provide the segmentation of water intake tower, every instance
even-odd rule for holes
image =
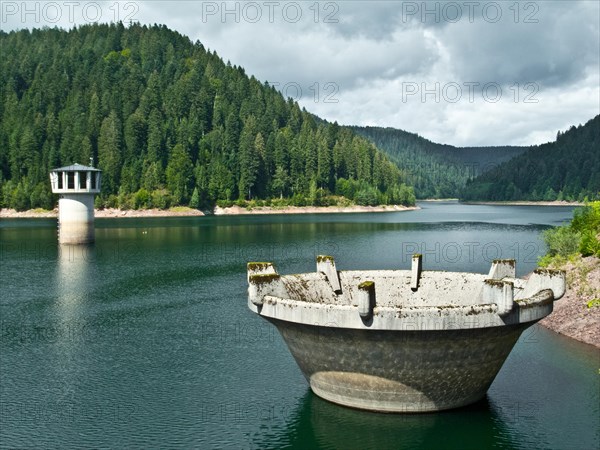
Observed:
[[[59,244],[86,244],[94,242],[95,238],[94,223],[94,196],[100,192],[101,182],[101,171],[97,168],[77,164],[55,169],[50,172],[50,177],[52,192],[60,195],[58,208],[59,212]]]

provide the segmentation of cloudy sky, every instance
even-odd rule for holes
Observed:
[[[3,31],[25,27],[60,26],[117,20],[164,24],[215,51],[225,60],[245,68],[247,73],[276,85],[285,95],[296,99],[308,110],[328,120],[348,124],[394,127],[417,133],[434,141],[456,145],[530,145],[554,140],[557,131],[585,122],[600,113],[600,4],[597,0],[583,1],[383,1],[267,1],[245,2],[156,1],[90,2],[80,1],[46,2],[3,1],[1,24]]]

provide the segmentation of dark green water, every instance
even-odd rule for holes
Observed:
[[[346,409],[315,397],[275,329],[247,310],[245,264],[248,260],[274,261],[281,273],[315,270],[315,254],[334,254],[339,269],[409,268],[412,252],[424,253],[424,269],[487,272],[492,258],[517,258],[519,275],[529,272],[545,249],[539,237],[540,230],[570,219],[571,208],[488,206],[425,203],[422,210],[400,213],[152,219],[97,219],[95,246],[86,248],[58,248],[55,220],[0,220],[1,293],[0,314],[0,447],[260,448],[448,448],[465,449],[500,448],[597,449],[600,444],[600,352],[587,346],[568,340],[536,326],[525,332],[491,387],[485,401],[468,408],[436,414],[385,415]]]

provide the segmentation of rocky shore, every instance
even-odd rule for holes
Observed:
[[[179,207],[166,210],[155,209],[135,210],[123,210],[114,208],[100,209],[102,210],[95,209],[95,218],[113,218],[136,217],[174,217],[197,216],[205,216],[203,212],[195,209],[183,207]],[[10,219],[11,218],[58,218],[58,210],[56,207],[53,211],[39,210],[17,211],[13,209],[0,209],[0,218]]]
[[[295,214],[334,213],[387,212],[406,211],[420,209],[416,207],[408,207],[395,205],[365,206],[354,205],[345,207],[330,206],[326,207],[316,207],[312,206],[300,207],[291,206],[282,208],[264,207],[259,207],[248,209],[237,206],[233,206],[225,208],[216,207],[213,215],[242,215],[265,214]],[[95,218],[149,217],[178,217],[211,215],[211,213],[185,207],[177,207],[166,210],[156,209],[124,210],[112,208],[95,210]],[[25,211],[17,211],[13,209],[0,209],[0,218],[58,218],[58,208],[51,211],[38,209]]]
[[[315,206],[298,207],[294,206],[290,206],[282,208],[264,207],[260,207],[249,209],[243,208],[238,206],[234,206],[225,208],[215,207],[214,215],[237,215],[260,214],[297,214],[306,213],[310,214],[321,213],[338,213],[387,212],[408,211],[418,209],[418,207],[409,207],[396,205],[366,206],[353,205],[344,207],[334,206],[319,207]]]
[[[95,210],[95,218],[112,218],[135,217],[177,217],[200,216],[206,215],[201,211],[196,209],[181,207],[180,207],[167,210],[155,209],[125,210],[117,209],[111,209]]]
[[[589,307],[587,303],[600,299],[600,259],[595,257],[584,257],[568,263],[558,268],[566,270],[568,287],[565,296],[554,303],[554,312],[538,323],[555,332],[594,346],[600,348],[600,305]]]

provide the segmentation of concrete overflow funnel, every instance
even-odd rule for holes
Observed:
[[[482,399],[523,331],[552,312],[553,302],[565,293],[566,279],[565,272],[539,268],[527,279],[516,278],[515,260],[496,260],[488,274],[422,270],[422,257],[414,254],[411,270],[337,270],[333,256],[319,255],[315,272],[280,276],[271,262],[248,262],[248,308],[276,326],[315,394],[337,404],[374,411],[404,413],[437,411],[465,406]]]
[[[59,231],[59,244],[86,244],[94,242],[95,238],[94,219],[94,196],[100,192],[101,182],[101,171],[95,168],[78,164],[55,169],[50,172],[50,177],[52,192],[59,195],[59,217],[58,221]]]

